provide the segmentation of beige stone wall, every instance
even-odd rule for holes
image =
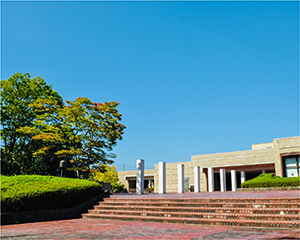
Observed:
[[[281,156],[283,156],[291,154],[295,154],[300,153],[300,137],[296,136],[298,137],[291,137],[287,138],[275,139],[273,140],[274,148],[274,158],[276,174],[277,175],[282,177],[283,176],[282,161]]]
[[[136,178],[136,172],[138,171],[134,170],[132,171],[120,171],[118,172],[119,178],[121,183],[124,184],[128,191],[129,191],[129,185],[127,180],[125,180],[125,176],[130,177],[130,176],[134,178],[135,176]],[[153,175],[154,173],[154,169],[146,169],[148,170],[144,170],[144,171],[145,179],[147,175]]]
[[[274,157],[273,159],[274,149],[258,149],[256,150],[252,150],[232,152],[222,153],[211,154],[201,155],[192,156],[192,162],[197,162],[197,166],[198,165],[202,167],[217,167],[224,166],[222,167],[231,166],[237,166],[251,164],[274,163]]]
[[[178,165],[180,164],[184,164],[184,176],[185,178],[189,178],[189,186],[193,186],[194,184],[194,166],[198,166],[195,163],[190,161],[191,162],[182,162],[170,163],[166,163],[166,192],[169,193],[174,193],[178,192]],[[157,163],[154,167],[154,175],[155,193],[159,193],[159,181],[158,183],[159,175],[158,165]],[[206,177],[205,174],[200,174],[200,186],[202,186],[203,185],[203,188],[201,188],[201,191],[206,191],[206,186],[204,186],[204,181],[206,181]]]
[[[273,142],[269,143],[264,143],[256,144],[252,144],[252,150],[256,150],[265,149],[273,148],[274,147]]]
[[[279,143],[279,150],[280,154],[284,154],[299,153],[300,151],[300,137],[289,137],[291,138],[286,138],[276,139],[272,142],[276,142]]]
[[[133,175],[136,174],[136,170],[134,171],[120,171],[118,172],[119,178],[121,183],[125,185],[126,189],[129,190],[128,180],[127,182],[125,179],[125,177],[129,175]]]
[[[260,170],[266,169],[271,170],[275,168],[276,175],[282,176],[281,155],[300,152],[300,137],[293,137],[289,138],[275,139],[272,143],[252,144],[252,150],[241,151],[210,154],[198,155],[192,156],[190,162],[166,163],[166,192],[178,192],[178,164],[185,164],[185,177],[189,177],[189,186],[194,185],[194,166],[201,166],[200,181],[200,191],[207,191],[207,175],[202,171],[208,167],[212,167],[217,169],[222,168],[246,170]],[[154,166],[155,178],[155,192],[158,192],[158,164]]]
[[[226,168],[226,171],[233,169],[237,169],[238,171],[245,170],[250,170],[254,171],[266,169],[271,170],[275,169],[276,175],[282,176],[282,164],[281,155],[300,153],[300,137],[291,137],[289,138],[274,139],[272,143],[253,144],[251,150],[231,152],[210,154],[198,155],[191,156],[191,161],[171,163],[166,163],[166,192],[178,192],[178,164],[184,164],[184,173],[185,177],[189,177],[189,186],[194,185],[194,166],[200,166],[200,185],[201,191],[207,191],[207,177],[205,171],[208,167],[214,167],[217,172],[219,168]],[[150,170],[145,170],[145,175],[150,174],[154,174],[154,189],[155,193],[158,193],[158,172],[158,164],[155,164],[154,169]],[[137,171],[125,171],[123,172],[119,172],[119,177],[122,183],[128,188],[128,181],[123,180],[125,176],[135,176]]]
[[[260,165],[267,165],[274,164],[274,148],[267,148],[271,144],[266,144],[263,146],[257,147],[252,150],[241,151],[221,153],[200,155],[196,155],[191,157],[192,162],[196,165],[201,167],[202,171],[200,178],[200,191],[207,191],[207,175],[202,170],[209,167],[218,168],[216,169],[223,168],[228,168],[233,169],[237,168],[240,170],[247,170],[250,168],[253,170],[258,166],[258,170]],[[243,166],[248,166],[244,169]]]

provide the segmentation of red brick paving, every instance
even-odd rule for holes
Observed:
[[[180,224],[168,224],[152,223],[130,222],[105,220],[87,219],[75,219],[68,220],[44,222],[12,225],[1,226],[1,235],[2,239],[14,239],[18,240],[23,239],[70,239],[74,240],[81,239],[152,239],[191,239],[195,240],[206,239],[281,239],[299,239],[300,235],[300,230],[296,229],[275,229],[235,227],[213,226],[186,225]]]
[[[111,195],[110,198],[166,198],[220,198],[278,198],[276,197],[293,198],[300,197],[300,191],[298,190],[294,190],[292,191],[257,191],[233,192],[229,191],[225,192],[220,192],[218,191],[210,193],[208,192],[195,193],[191,192],[185,193],[173,193],[161,194],[147,193],[139,195],[133,193],[123,194],[125,193]]]
[[[236,227],[224,226],[213,226],[174,224],[139,222],[130,222],[109,220],[87,219],[75,219],[68,220],[45,222],[1,226],[1,239],[46,239],[50,240],[59,239],[70,239],[74,240],[85,239],[160,239],[191,239],[195,240],[208,239],[273,239],[300,239],[300,229],[257,228]],[[112,198],[198,198],[242,198],[281,197],[299,197],[300,191],[270,191],[268,192],[230,192],[222,193],[218,192],[210,193],[200,193],[168,194],[146,194],[137,196],[132,194],[113,195]]]

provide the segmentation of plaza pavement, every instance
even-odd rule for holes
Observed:
[[[259,228],[234,227],[228,226],[218,226],[196,225],[173,224],[138,222],[130,222],[109,220],[87,219],[73,219],[69,220],[42,222],[1,226],[1,239],[49,239],[47,240],[56,239],[111,239],[167,239],[216,239],[288,239],[293,240],[300,239],[300,229]],[[200,193],[166,194],[162,195],[156,194],[146,194],[142,195],[128,194],[117,194],[110,196],[113,198],[202,198],[253,198],[270,197],[274,198],[281,197],[300,197],[300,191],[269,191],[265,192],[230,192],[222,193],[218,192],[210,193]]]

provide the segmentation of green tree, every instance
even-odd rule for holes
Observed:
[[[73,134],[70,140],[74,140],[74,145],[78,147],[73,149],[76,149],[78,154],[73,157],[74,170],[80,170],[86,175],[83,177],[87,178],[89,174],[91,166],[100,163],[104,164],[108,163],[109,164],[113,163],[112,158],[116,157],[111,152],[117,141],[122,139],[122,136],[125,126],[119,123],[122,115],[116,110],[119,103],[115,102],[95,103],[91,102],[88,98],[78,98],[74,101],[66,101],[68,105],[65,107],[66,111],[65,117],[67,120],[68,126],[71,127]]]
[[[31,79],[29,73],[23,75],[20,73],[16,73],[6,80],[1,80],[1,96],[0,100],[1,114],[1,168],[2,174],[10,175],[15,174],[30,174],[39,171],[47,172],[49,166],[43,158],[33,158],[32,156],[33,152],[40,147],[40,141],[33,141],[32,134],[18,131],[23,127],[28,127],[32,126],[39,113],[32,111],[30,104],[34,103],[39,99],[47,99],[57,103],[58,105],[62,105],[63,101],[62,97],[54,90],[53,90],[51,85],[47,85],[44,79],[38,77]],[[48,161],[52,161],[49,157]]]
[[[34,112],[39,112],[39,118],[35,120],[33,126],[20,128],[23,133],[32,134],[34,139],[44,143],[41,148],[34,152],[35,157],[46,155],[52,152],[56,149],[55,155],[62,159],[70,160],[71,165],[67,168],[76,172],[78,178],[80,171],[84,178],[88,178],[90,172],[90,168],[96,164],[109,164],[113,163],[112,158],[115,156],[111,152],[117,141],[122,139],[122,136],[125,126],[120,123],[121,115],[117,110],[118,102],[94,103],[87,98],[78,98],[74,101],[66,101],[66,104],[62,106],[51,100],[41,99],[30,105]],[[60,144],[60,148],[57,148],[58,144]]]
[[[110,166],[106,164],[105,164],[101,166],[104,170],[103,172],[100,170],[96,170],[92,171],[93,175],[93,180],[106,183],[117,184],[120,180],[118,176],[118,173],[115,166]]]
[[[92,176],[94,181],[102,182],[106,183],[110,183],[114,192],[122,192],[126,191],[125,185],[121,183],[119,178],[118,173],[115,166],[110,166],[106,164],[102,164],[98,167],[100,167],[100,169],[92,170]]]

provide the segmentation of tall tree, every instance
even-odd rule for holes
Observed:
[[[73,145],[77,144],[77,152],[76,157],[73,157],[73,167],[75,170],[80,169],[84,174],[87,179],[91,166],[99,163],[106,164],[113,164],[112,159],[116,156],[111,151],[116,144],[117,140],[121,140],[125,126],[120,123],[122,114],[118,113],[117,107],[120,103],[116,102],[94,103],[87,98],[78,98],[74,101],[67,101],[65,118],[72,129],[74,138],[76,140]]]
[[[34,122],[34,126],[20,128],[23,133],[32,134],[34,139],[38,141],[43,141],[44,144],[34,154],[35,157],[46,155],[56,149],[55,155],[62,159],[70,160],[71,165],[67,169],[76,171],[79,178],[79,170],[85,179],[87,178],[91,167],[96,164],[109,164],[113,163],[112,159],[115,155],[110,152],[116,144],[117,140],[121,140],[125,126],[120,123],[121,115],[117,110],[118,102],[94,103],[87,98],[78,98],[74,101],[66,101],[65,105],[61,106],[50,100],[41,99],[30,105],[34,112],[39,112],[39,117]],[[59,143],[61,148],[56,148]]]
[[[34,119],[37,119],[38,113],[33,111],[29,105],[36,102],[39,99],[48,99],[62,105],[63,101],[62,97],[54,90],[53,90],[51,85],[47,85],[44,79],[38,77],[31,79],[29,73],[23,75],[20,73],[16,73],[6,80],[1,80],[1,96],[0,100],[1,114],[1,166],[2,174],[10,175],[15,174],[22,174],[31,173],[35,167],[41,168],[42,166],[33,163],[32,153],[39,147],[39,142],[32,140],[32,136],[30,133],[18,132],[19,129],[26,126],[28,127],[33,126]],[[38,162],[43,163],[40,159],[34,159]]]

